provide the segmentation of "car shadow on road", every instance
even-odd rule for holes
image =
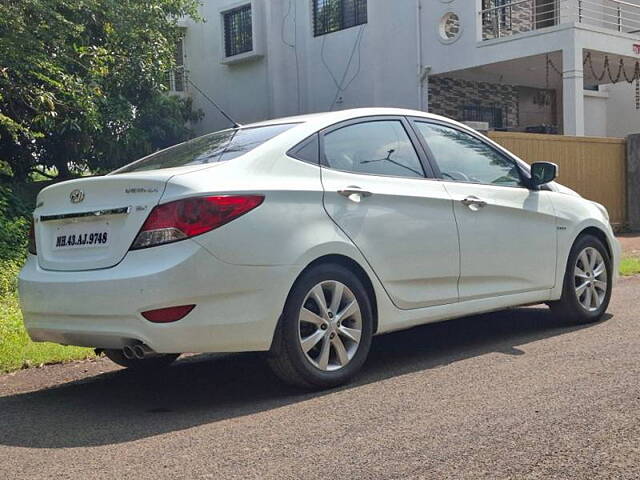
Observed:
[[[272,375],[260,354],[235,354],[222,356],[194,356],[178,362],[162,374],[142,375],[123,370],[119,370],[64,384],[45,390],[0,397],[0,445],[20,446],[34,448],[61,448],[105,445],[130,441],[281,407],[323,395],[330,395],[337,390],[321,392],[304,392],[282,385]],[[375,338],[370,357],[363,371],[352,384],[336,390],[354,388],[403,374],[418,372],[428,375],[430,369],[492,352],[500,352],[511,355],[525,354],[517,347],[534,341],[565,334],[587,326],[568,327],[550,315],[547,308],[522,308],[507,311],[464,318],[442,323],[423,326]]]

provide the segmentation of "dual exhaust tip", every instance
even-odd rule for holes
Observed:
[[[147,346],[143,344],[137,344],[133,345],[125,345],[122,349],[123,354],[126,359],[131,360],[142,360],[146,358],[155,354],[156,353]]]

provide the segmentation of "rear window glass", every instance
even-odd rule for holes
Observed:
[[[247,153],[271,139],[295,126],[295,124],[283,124],[241,129],[232,129],[205,135],[164,150],[159,151],[124,167],[113,173],[123,173],[206,164],[231,160]]]

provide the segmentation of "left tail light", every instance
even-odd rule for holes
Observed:
[[[33,218],[32,217],[29,230],[28,241],[28,251],[30,254],[37,255],[36,241],[35,236],[35,226]]]
[[[259,206],[265,198],[260,195],[222,195],[214,196],[198,197],[175,201],[154,207],[137,236],[131,248],[133,250],[170,243],[192,237],[211,231],[241,216]]]

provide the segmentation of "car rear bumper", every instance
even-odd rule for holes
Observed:
[[[19,289],[25,325],[33,340],[102,348],[118,348],[140,341],[159,353],[255,351],[269,349],[277,321],[289,290],[297,274],[295,267],[275,266],[239,266],[222,262],[190,239],[178,243],[131,252],[117,265],[109,269],[71,272],[50,271],[41,269],[35,256],[30,256],[19,277]],[[141,312],[154,309],[195,303],[196,308],[180,321],[166,324],[154,324],[142,317]]]

